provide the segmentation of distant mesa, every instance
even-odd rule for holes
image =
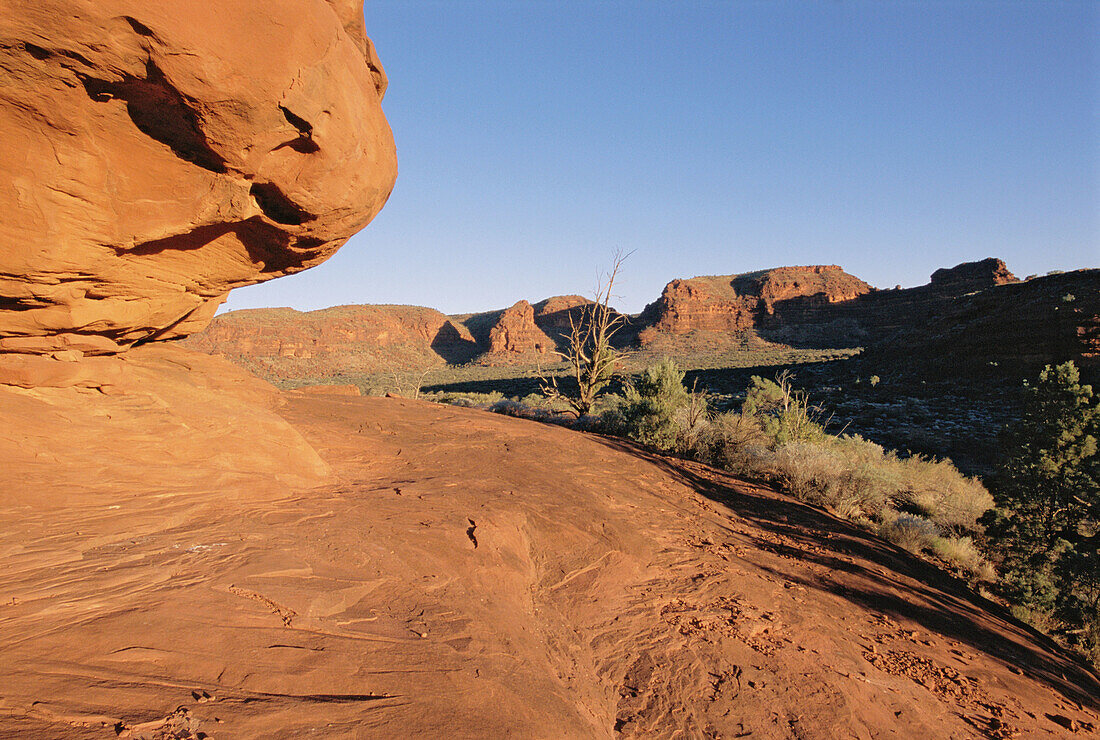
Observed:
[[[258,7],[233,0],[155,3],[45,1],[9,4],[0,16],[0,208],[0,352],[111,354],[138,342],[182,336],[203,328],[230,289],[306,269],[327,259],[384,206],[397,174],[394,143],[380,106],[387,80],[365,32],[360,3],[343,0],[291,0]]]
[[[778,303],[804,298],[807,305],[819,305],[851,300],[873,290],[871,286],[834,265],[786,267],[734,275],[700,277],[670,282],[658,300],[645,308],[639,322],[646,327],[639,336],[643,345],[651,342],[661,334],[683,334],[694,331],[721,332],[742,332],[756,329],[764,321],[764,316],[774,314]]]
[[[1002,260],[995,258],[988,258],[980,261],[961,264],[953,268],[943,268],[935,271],[931,276],[930,285],[934,288],[950,294],[965,294],[996,286],[1021,282],[1018,278],[1010,272]]]
[[[384,373],[417,367],[468,362],[482,352],[466,327],[434,309],[410,306],[361,305],[337,307],[309,312],[299,312],[288,308],[235,311],[216,317],[206,330],[189,338],[184,344],[194,349],[223,355],[270,379],[306,378],[351,373]]]

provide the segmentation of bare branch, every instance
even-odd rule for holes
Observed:
[[[540,388],[547,398],[564,400],[578,416],[589,413],[596,399],[610,382],[621,359],[621,354],[611,346],[611,339],[624,323],[624,318],[609,306],[614,284],[623,262],[629,254],[624,256],[621,251],[616,254],[611,271],[597,282],[595,300],[582,307],[578,318],[569,312],[570,333],[562,336],[567,346],[564,352],[558,352],[570,366],[572,378],[577,384],[577,391],[564,392],[558,386],[556,377],[546,378],[539,367]]]

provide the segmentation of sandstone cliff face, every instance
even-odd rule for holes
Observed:
[[[724,334],[729,341],[765,341],[801,347],[832,347],[859,346],[878,341],[908,327],[917,327],[952,310],[953,305],[961,296],[1019,282],[1000,259],[992,258],[935,271],[929,284],[911,289],[878,290],[836,266],[788,267],[730,276],[702,277],[671,281],[658,301],[648,306],[640,317],[642,346],[652,346],[678,336],[707,334],[707,341]]]
[[[659,333],[684,334],[695,331],[714,332],[744,332],[756,328],[765,316],[775,313],[777,303],[805,299],[809,305],[826,305],[851,300],[872,290],[871,286],[833,265],[822,266],[786,267],[738,275],[703,277],[672,281],[665,289],[660,299],[646,307],[640,317],[640,323],[646,326],[640,338],[643,345],[653,341]]]
[[[138,341],[184,335],[203,328],[229,289],[302,270],[323,261],[376,214],[386,201],[396,174],[395,145],[379,104],[387,82],[363,27],[361,5],[351,0],[274,0],[259,7],[231,0],[143,2],[136,0],[0,0],[0,207],[6,216],[0,224],[0,352],[109,354]]]
[[[552,353],[570,331],[570,317],[579,322],[583,307],[592,302],[579,296],[556,296],[533,304],[521,300],[508,309],[451,317],[430,308],[413,306],[356,305],[302,312],[287,308],[232,311],[214,318],[204,330],[185,339],[185,346],[226,357],[273,381],[326,377],[350,373],[372,374],[420,369],[445,363],[461,364],[475,359],[487,365],[534,361]]]
[[[547,298],[533,305],[535,323],[547,335],[554,338],[570,332],[573,325],[580,322],[585,307],[593,303],[593,300],[577,295],[567,295]]]
[[[848,300],[826,303],[803,298],[776,302],[757,327],[759,335],[769,340],[801,346],[863,346],[884,340],[897,332],[913,328],[919,331],[926,323],[951,311],[956,301],[967,294],[1018,281],[999,258],[987,259],[937,270],[928,284],[908,289],[872,290]]]

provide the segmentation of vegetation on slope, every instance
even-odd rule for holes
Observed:
[[[1061,634],[1086,651],[1100,665],[1100,457],[1097,440],[1100,436],[1100,407],[1090,385],[1081,384],[1078,371],[1072,362],[1044,369],[1035,385],[1030,387],[1022,417],[1005,431],[1006,457],[991,482],[998,507],[986,517],[990,547],[999,560],[1002,573],[1001,592],[1018,606],[1020,614]]]

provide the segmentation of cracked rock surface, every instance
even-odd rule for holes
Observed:
[[[0,261],[0,352],[110,354],[142,340],[178,337],[203,328],[230,289],[302,270],[324,261],[381,209],[397,176],[393,138],[380,106],[387,81],[363,26],[361,3],[351,0],[273,0],[260,6],[232,0],[142,2],[138,0],[0,0]]]

